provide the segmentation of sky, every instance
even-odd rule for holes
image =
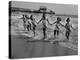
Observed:
[[[73,15],[78,15],[78,6],[76,5],[72,5],[68,4],[70,5],[66,4],[62,4],[48,3],[42,3],[36,2],[38,3],[34,2],[35,3],[31,2],[24,2],[16,1],[12,1],[12,5],[10,6],[14,7],[25,8],[29,9],[33,9],[38,10],[40,6],[46,6],[48,8],[46,9],[53,10],[56,14],[60,14]]]

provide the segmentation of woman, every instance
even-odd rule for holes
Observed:
[[[67,18],[66,22],[67,22],[65,25],[66,30],[65,35],[67,40],[69,40],[70,35],[71,33],[71,29],[70,28],[74,29],[73,28],[71,24],[70,26],[70,18]]]
[[[44,35],[43,39],[45,39],[47,37],[46,34],[47,36],[46,31],[47,27],[46,24],[46,20],[45,13],[43,13],[41,20],[37,23],[40,23],[42,20],[42,25],[43,37]]]
[[[61,18],[59,17],[57,17],[57,21],[52,24],[55,24],[54,34],[54,38],[56,38],[56,35],[59,36],[60,28],[59,26],[65,26],[60,23],[61,22]]]
[[[32,26],[32,30],[34,34],[34,37],[35,35],[36,23],[34,22],[36,22],[34,18],[33,19],[33,15],[30,16],[30,17],[32,25],[31,28]]]

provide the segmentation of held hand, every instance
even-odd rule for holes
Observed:
[[[50,23],[47,18],[47,21],[49,25],[53,25],[51,24]]]
[[[38,25],[42,20],[42,19],[37,23]]]
[[[48,24],[51,25],[52,27],[52,24]]]
[[[41,23],[39,22],[41,21],[37,22],[37,24]]]

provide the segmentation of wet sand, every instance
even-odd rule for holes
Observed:
[[[65,56],[72,55],[76,55],[79,54],[75,51],[65,47],[61,46],[58,44],[52,44],[48,42],[39,41],[35,42],[37,41],[33,42],[27,42],[27,40],[31,39],[26,37],[20,36],[16,36],[18,35],[14,36],[11,36],[11,48],[12,46],[11,50],[12,54],[11,53],[11,58],[15,59],[20,58],[27,58],[40,57],[47,57],[60,56]]]

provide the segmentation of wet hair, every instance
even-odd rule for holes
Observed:
[[[68,17],[66,21],[66,22],[70,22],[70,18]]]
[[[61,18],[59,17],[57,17],[57,21],[61,21]]]

